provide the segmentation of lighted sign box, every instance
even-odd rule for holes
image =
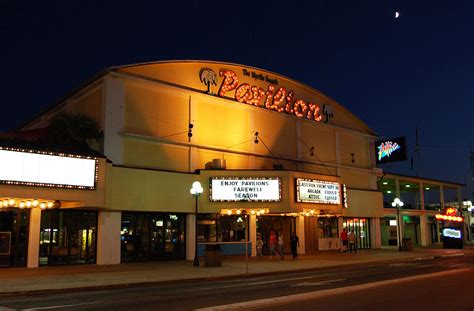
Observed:
[[[399,137],[397,138],[393,138],[384,140],[380,140],[375,143],[375,147],[376,161],[377,164],[381,164],[394,162],[403,161],[407,160],[407,150],[406,146],[405,137]]]
[[[210,201],[259,201],[274,202],[281,201],[281,179],[276,177],[274,178],[241,178],[237,177],[233,178],[227,177],[210,177]]]
[[[297,178],[296,180],[297,194],[296,198],[297,202],[311,203],[330,204],[334,204],[339,205],[341,202],[341,187],[339,183],[335,182],[322,181],[318,180],[305,179]]]
[[[96,189],[98,162],[95,158],[66,154],[61,154],[49,152],[29,151],[25,150],[0,148],[0,183],[15,185],[40,186],[65,188],[88,189]]]

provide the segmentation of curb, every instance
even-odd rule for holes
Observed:
[[[459,254],[438,255],[440,256],[433,255],[413,257],[371,261],[359,263],[352,263],[327,266],[322,267],[308,268],[263,272],[251,273],[247,274],[243,273],[211,277],[202,277],[183,279],[156,281],[129,283],[105,285],[95,285],[78,287],[55,289],[46,289],[26,291],[5,292],[0,294],[0,298],[4,298],[18,296],[38,296],[46,294],[52,294],[69,293],[81,291],[97,291],[111,289],[120,289],[141,287],[148,286],[171,285],[186,283],[197,283],[215,280],[223,280],[233,278],[243,279],[253,277],[259,277],[279,275],[283,275],[289,273],[300,273],[317,271],[334,269],[342,266],[346,268],[357,267],[361,267],[386,263],[405,262],[421,260],[430,260],[438,258],[451,257],[459,257],[464,256],[464,253],[457,253]]]

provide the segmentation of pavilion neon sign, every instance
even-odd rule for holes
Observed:
[[[454,208],[450,207],[445,210],[445,214],[439,214],[435,215],[435,218],[438,220],[450,221],[459,222],[463,222],[463,217],[457,216],[457,210]]]
[[[395,151],[399,149],[400,149],[400,145],[399,145],[395,142],[389,141],[388,141],[381,143],[378,147],[378,160],[380,161],[382,158],[387,157],[387,158]]]
[[[239,102],[264,108],[278,112],[293,115],[300,118],[306,118],[317,122],[321,122],[323,118],[322,114],[326,114],[326,124],[331,116],[333,117],[332,109],[326,105],[322,111],[320,105],[310,102],[308,103],[300,99],[294,99],[295,94],[293,90],[288,90],[284,85],[277,88],[271,83],[267,85],[267,90],[257,86],[246,83],[239,84],[238,76],[234,71],[223,69],[218,72],[223,79],[218,94],[221,97],[225,97],[227,92],[235,91],[234,99]]]

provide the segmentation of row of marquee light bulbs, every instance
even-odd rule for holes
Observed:
[[[270,213],[268,209],[253,209],[249,210],[235,209],[225,209],[221,211],[222,216],[223,215],[229,215],[227,216],[236,215],[254,215],[259,216]],[[300,215],[301,216],[320,216],[318,212],[314,210],[305,210],[305,211],[297,213],[281,213],[281,216],[291,216],[295,217]]]
[[[29,208],[39,208],[42,210],[48,209],[57,208],[59,207],[60,203],[59,201],[40,201],[36,199],[31,199],[33,200],[22,200],[18,202],[18,206],[20,209]],[[2,208],[6,208],[13,207],[17,206],[17,200],[12,198],[8,199],[2,199],[0,207]]]

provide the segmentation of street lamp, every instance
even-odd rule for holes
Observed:
[[[195,198],[195,253],[193,262],[193,266],[199,267],[198,253],[197,242],[197,236],[198,232],[197,227],[198,207],[198,197],[202,194],[203,190],[203,189],[200,182],[199,181],[195,181],[192,185],[192,189],[191,187],[190,192]]]
[[[244,215],[244,220],[245,240],[245,254],[246,270],[246,274],[248,274],[248,215],[246,210],[245,209],[242,212],[243,217]]]
[[[402,245],[401,228],[400,213],[400,208],[404,206],[404,204],[399,198],[395,198],[393,202],[391,203],[393,207],[396,207],[397,209],[397,219],[398,237],[398,241],[399,251],[402,251]]]

